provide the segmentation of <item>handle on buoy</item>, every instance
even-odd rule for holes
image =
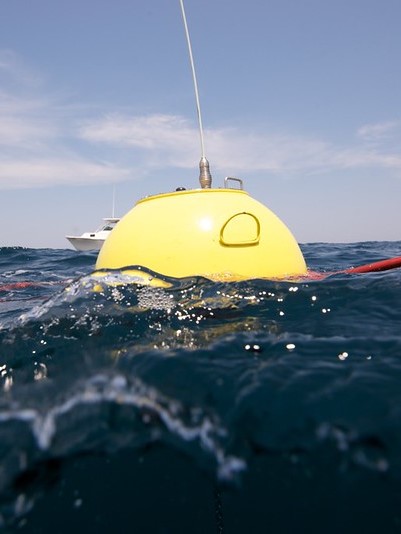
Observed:
[[[233,247],[257,245],[260,240],[260,223],[258,218],[253,214],[249,212],[240,212],[231,216],[223,225],[220,231],[220,243],[225,246]]]

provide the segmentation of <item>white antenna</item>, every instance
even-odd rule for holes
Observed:
[[[112,206],[112,218],[115,218],[115,191],[116,187],[114,183],[113,185],[113,189]]]
[[[200,172],[199,180],[202,188],[210,188],[211,186],[212,179],[209,167],[209,163],[205,155],[204,141],[202,119],[200,105],[198,86],[197,81],[194,63],[190,38],[187,22],[183,0],[180,0],[181,10],[183,19],[187,42],[191,66],[195,93],[196,102],[200,136],[201,148],[201,159],[199,164]]]

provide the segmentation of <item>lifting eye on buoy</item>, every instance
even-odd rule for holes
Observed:
[[[237,189],[243,190],[243,180],[240,179],[235,177],[226,177],[224,180],[224,187],[227,188],[225,189],[230,188],[228,184],[229,184],[229,181],[234,181],[238,183],[239,184],[239,188]]]

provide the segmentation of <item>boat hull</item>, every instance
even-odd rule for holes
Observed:
[[[102,247],[105,241],[119,221],[121,219],[113,217],[109,218],[103,218],[104,222],[102,226],[93,232],[86,232],[78,236],[65,236],[68,241],[73,245],[76,250],[81,251],[86,251],[95,250],[99,251]]]
[[[99,251],[104,243],[106,239],[90,238],[86,238],[70,236],[65,236],[68,240],[75,249],[79,251],[88,251],[95,250]]]

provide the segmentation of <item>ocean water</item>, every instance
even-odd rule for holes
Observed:
[[[309,269],[328,274],[325,278],[284,282],[257,280],[235,283],[215,283],[201,278],[169,279],[169,287],[146,287],[128,283],[124,274],[112,273],[105,283],[92,275],[97,254],[65,250],[0,248],[0,529],[6,532],[49,533],[93,532],[177,534],[184,533],[401,533],[401,269],[365,274],[332,274],[328,273],[401,254],[401,242],[369,242],[348,244],[302,244]]]

